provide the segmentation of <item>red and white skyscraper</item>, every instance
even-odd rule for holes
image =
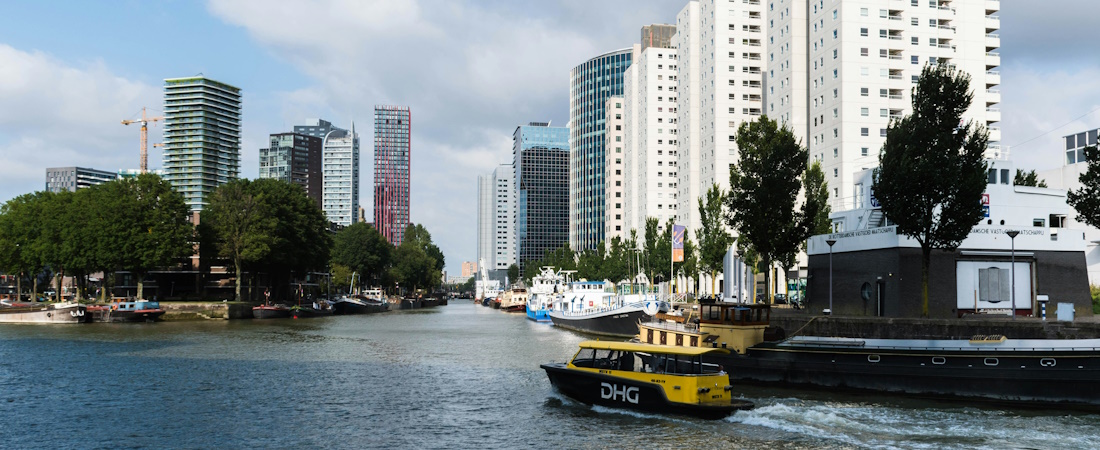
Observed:
[[[375,109],[374,144],[375,148],[374,169],[374,226],[392,245],[399,245],[403,239],[405,229],[409,223],[410,186],[411,116],[409,107],[398,106],[378,105]]]

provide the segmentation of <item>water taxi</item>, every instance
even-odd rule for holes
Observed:
[[[713,353],[729,353],[726,349],[715,348],[662,346],[627,342],[595,341],[580,342],[580,349],[568,363],[541,364],[553,386],[562,393],[583,403],[653,412],[681,414],[708,419],[719,419],[739,410],[753,408],[753,402],[733,399],[729,377],[718,364],[703,363],[702,356]]]

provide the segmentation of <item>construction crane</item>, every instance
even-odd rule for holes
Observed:
[[[124,125],[128,125],[136,123],[140,123],[140,173],[145,174],[147,171],[147,162],[148,158],[147,151],[147,135],[148,123],[164,120],[164,116],[156,117],[146,117],[146,108],[142,107],[142,116],[140,120],[123,120],[120,122]]]

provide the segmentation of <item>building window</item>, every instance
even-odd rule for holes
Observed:
[[[861,110],[861,116],[867,117],[868,115],[869,117],[869,108],[867,107],[862,107]]]
[[[863,37],[867,37],[868,35],[868,28],[861,28],[860,31],[860,35]]]
[[[916,55],[912,55],[911,58],[911,63],[915,65],[918,65],[919,63],[919,57]]]
[[[860,88],[861,96],[865,96],[865,97],[869,95],[869,89],[865,87],[861,87],[863,88]]]
[[[865,127],[862,127],[860,132],[861,136],[865,136],[863,137],[869,136],[869,128]]]
[[[861,156],[868,156],[869,148],[867,147],[861,147]]]

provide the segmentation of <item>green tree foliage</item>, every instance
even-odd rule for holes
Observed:
[[[760,116],[757,121],[741,123],[737,135],[739,162],[730,169],[731,190],[726,200],[730,215],[729,225],[738,232],[740,242],[758,256],[765,273],[765,296],[770,302],[771,268],[774,263],[788,263],[799,250],[808,236],[806,201],[800,214],[795,209],[796,200],[801,187],[801,178],[807,167],[808,151],[799,143],[790,129],[785,126],[780,128],[777,123],[766,116]]]
[[[1047,188],[1048,186],[1045,181],[1038,178],[1037,172],[1033,170],[1026,172],[1020,169],[1016,169],[1014,180],[1014,185],[1021,186],[1025,186]]]
[[[444,266],[443,255],[439,248],[432,242],[430,233],[421,225],[410,224],[406,229],[403,241],[396,249],[393,259],[393,265],[390,271],[391,276],[399,285],[411,290],[436,288],[441,284],[442,270]]]
[[[699,273],[700,269],[700,260],[699,251],[696,244],[689,238],[685,235],[684,242],[684,260],[677,271],[678,275],[683,276],[687,278],[687,284],[679,289],[681,293],[693,292],[693,280],[695,275]]]
[[[182,195],[172,189],[171,184],[155,174],[143,174],[134,178],[119,180],[127,194],[124,207],[110,216],[131,226],[125,231],[126,251],[116,254],[121,267],[127,268],[134,274],[137,281],[137,297],[143,298],[143,279],[153,269],[171,265],[188,256],[193,254],[194,227],[190,221],[190,212]]]
[[[293,274],[303,275],[313,271],[323,271],[327,268],[334,239],[328,229],[328,222],[322,210],[313,199],[309,198],[304,189],[299,185],[275,179],[258,179],[249,183],[248,188],[254,197],[261,199],[265,202],[264,208],[275,221],[275,229],[271,237],[269,254],[260,261],[257,267],[267,272],[272,280],[273,296],[283,297],[289,286],[274,280],[290,280]]]
[[[807,231],[807,237],[817,235],[829,233],[831,229],[831,221],[829,217],[831,211],[831,207],[828,202],[828,186],[820,162],[816,161],[811,164],[802,176],[802,183],[805,197],[803,205],[803,217],[807,222],[805,226]]]
[[[270,210],[266,199],[254,195],[250,187],[251,182],[246,179],[239,179],[221,186],[214,191],[210,197],[210,203],[202,214],[202,221],[209,224],[217,246],[219,255],[232,261],[235,275],[235,301],[242,301],[241,290],[244,264],[255,262],[268,256],[274,242],[274,235],[277,222]]]
[[[970,76],[947,65],[940,64],[924,68],[912,95],[913,113],[890,123],[873,185],[874,192],[886,216],[897,225],[897,232],[917,240],[922,249],[922,315],[928,316],[928,290],[931,249],[953,251],[983,217],[980,199],[986,187],[986,165],[983,154],[988,144],[988,133],[983,125],[970,122],[960,126],[963,113],[969,108],[973,95],[969,88]]]
[[[513,263],[508,267],[507,272],[508,279],[513,283],[518,282],[520,274],[518,265]]]
[[[576,256],[567,242],[562,245],[562,246],[553,250],[548,250],[542,258],[536,261],[529,261],[525,263],[523,274],[524,279],[530,281],[534,276],[538,274],[543,266],[553,267],[557,270],[577,270],[578,268]],[[586,276],[578,273],[576,278],[582,278]]]
[[[241,291],[244,269],[252,269],[254,280],[257,272],[267,273],[272,298],[288,298],[292,289],[285,281],[310,272],[327,270],[334,241],[328,230],[328,223],[322,211],[300,186],[288,182],[272,179],[253,180],[236,180],[218,188],[211,197],[210,204],[202,214],[202,221],[211,227],[203,229],[213,232],[212,241],[216,243],[219,255],[232,261],[236,276],[235,295],[237,300],[242,300]]]
[[[1094,227],[1100,228],[1100,150],[1095,146],[1084,148],[1087,165],[1086,171],[1080,175],[1079,180],[1082,185],[1079,189],[1068,191],[1068,202],[1078,213],[1077,220],[1088,224]]]
[[[696,230],[696,235],[699,241],[699,267],[711,276],[711,292],[714,293],[717,273],[722,270],[725,255],[734,241],[726,226],[723,204],[727,196],[718,185],[713,184],[706,194],[698,199],[698,209],[702,227]]]
[[[354,223],[336,234],[333,252],[333,262],[337,264],[359,273],[363,280],[374,285],[380,285],[383,277],[390,264],[395,249],[372,225],[365,223]]]
[[[17,289],[21,295],[23,291],[22,282],[26,276],[33,280],[43,266],[38,250],[40,229],[45,213],[45,204],[53,195],[47,192],[36,192],[19,196],[5,203],[0,210],[0,266],[6,272],[20,275],[17,279]],[[32,297],[37,297],[37,283],[31,282]]]
[[[349,293],[354,272],[350,267],[337,263],[333,263],[331,267],[330,280],[331,278],[331,290],[336,293]]]

